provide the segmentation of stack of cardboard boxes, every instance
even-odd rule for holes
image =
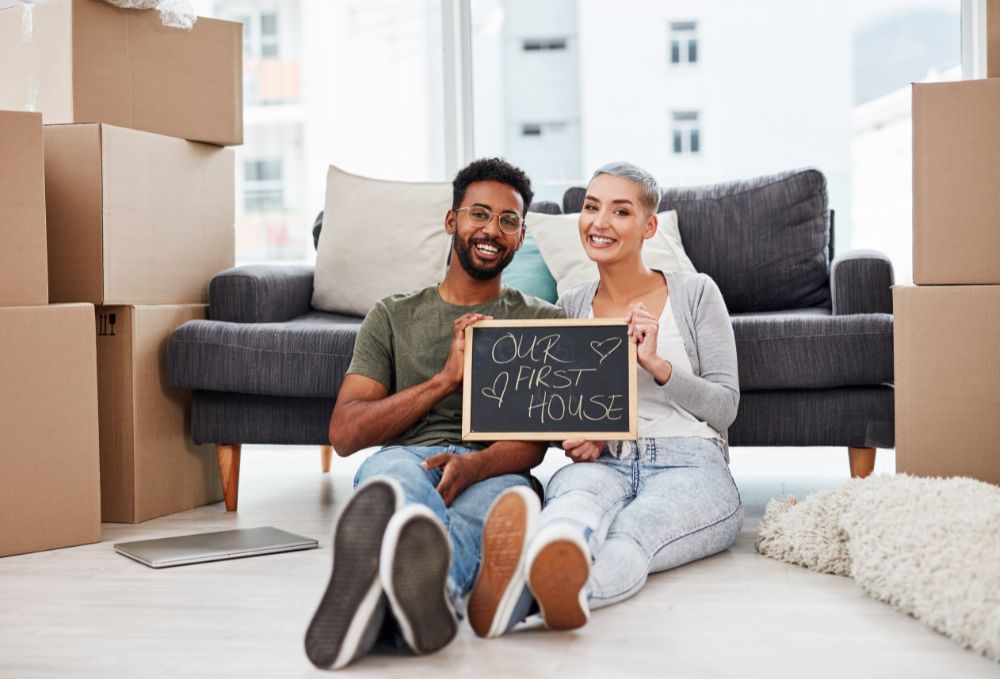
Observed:
[[[0,556],[93,542],[100,540],[100,517],[96,346],[93,334],[93,307],[88,304],[48,305],[43,131],[41,114],[0,111]]]
[[[967,476],[1000,485],[1000,229],[1000,0],[990,0],[988,11],[988,79],[913,86],[914,258],[914,286],[894,288],[896,423],[896,471],[925,476]]]
[[[0,310],[0,442],[0,555],[99,540],[99,521],[138,522],[222,499],[213,449],[191,444],[188,423],[190,394],[170,388],[166,379],[166,345],[169,332],[188,320],[206,317],[208,284],[214,274],[234,264],[234,153],[224,146],[242,144],[242,27],[236,23],[200,18],[191,32],[162,26],[158,12],[118,9],[98,0],[53,0],[0,11],[0,109],[38,113],[0,113],[0,235],[0,305],[20,307]],[[71,520],[88,527],[60,537],[53,528]],[[9,542],[18,532],[52,539]],[[72,505],[63,496],[71,489],[80,496]],[[40,504],[54,509],[40,517]]]

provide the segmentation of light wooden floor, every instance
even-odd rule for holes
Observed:
[[[105,524],[102,544],[0,559],[0,677],[282,677],[317,676],[301,649],[304,630],[328,576],[332,518],[350,492],[352,474],[361,460],[334,460],[334,474],[321,475],[317,448],[244,448],[239,514],[226,514],[221,503],[135,526]],[[440,653],[425,658],[370,656],[342,673],[347,676],[411,677],[434,676],[608,677],[613,676],[686,677],[998,677],[1000,668],[867,596],[849,579],[818,574],[761,557],[753,550],[754,532],[768,497],[791,492],[798,495],[839,484],[847,475],[846,450],[788,449],[736,449],[732,464],[749,517],[736,547],[721,555],[651,578],[646,588],[631,601],[597,612],[589,625],[573,634],[528,629],[495,641],[481,641],[464,625],[457,641]],[[268,524],[320,539],[318,550],[154,571],[113,553],[112,542]],[[545,478],[562,463],[554,450],[541,470]],[[877,471],[892,471],[892,453],[881,451]]]

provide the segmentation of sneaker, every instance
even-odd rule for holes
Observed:
[[[333,564],[329,583],[309,626],[305,638],[305,650],[310,661],[319,668],[339,669],[368,653],[377,639],[386,614],[386,603],[379,577],[379,562],[384,533],[391,519],[404,502],[403,490],[395,480],[377,476],[360,487],[340,512],[333,532]]]
[[[526,559],[526,570],[528,586],[538,604],[547,628],[558,630],[569,630],[581,627],[589,621],[590,613],[586,592],[586,586],[590,573],[590,555],[588,546],[578,532],[566,526],[554,525],[540,530],[530,546]]]
[[[458,624],[455,612],[447,592],[447,584],[452,554],[450,539],[438,517],[425,505],[409,504],[399,511],[388,524],[383,542],[379,567],[381,583],[401,632],[407,644],[414,653],[421,655],[434,652],[446,646],[457,634]]]
[[[524,576],[525,548],[534,535],[540,508],[538,497],[530,488],[512,487],[500,494],[490,507],[484,522],[480,571],[468,603],[469,621],[478,637],[495,638],[505,633],[524,618],[531,603]]]

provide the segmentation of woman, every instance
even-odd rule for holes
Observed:
[[[713,280],[704,274],[664,273],[647,267],[642,260],[642,244],[656,233],[660,194],[655,180],[646,172],[628,163],[615,163],[596,170],[588,187],[579,220],[580,237],[587,256],[597,264],[600,279],[571,289],[559,301],[570,318],[625,318],[638,349],[638,441],[604,443],[579,439],[563,441],[564,452],[576,463],[562,468],[550,479],[537,533],[531,536],[535,501],[528,493],[510,493],[497,499],[486,520],[480,577],[469,604],[470,623],[481,636],[498,636],[526,617],[534,598],[549,628],[572,629],[587,623],[590,609],[622,601],[640,591],[649,573],[665,570],[714,554],[732,545],[741,529],[743,511],[739,494],[729,470],[726,431],[736,415],[739,398],[735,341],[723,298]]]

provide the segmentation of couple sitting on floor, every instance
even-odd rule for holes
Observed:
[[[306,654],[318,667],[341,668],[377,647],[408,648],[418,654],[432,653],[451,642],[465,613],[478,636],[497,637],[537,612],[549,628],[567,630],[585,625],[591,610],[635,595],[649,575],[728,549],[740,531],[743,510],[729,467],[725,432],[736,415],[739,398],[735,341],[726,308],[716,284],[705,274],[663,273],[643,265],[642,246],[657,231],[658,185],[648,173],[623,162],[599,168],[590,181],[578,223],[583,249],[600,271],[600,279],[569,290],[556,306],[501,285],[501,273],[524,241],[524,216],[533,194],[524,172],[499,159],[478,160],[459,172],[453,183],[453,203],[443,225],[452,238],[452,258],[440,285],[383,299],[367,315],[357,337],[353,358],[332,414],[329,437],[340,456],[381,445],[358,469],[355,494],[339,514],[333,536],[333,567],[329,583],[305,637]],[[572,462],[551,477],[542,510],[528,472],[542,461],[547,443],[508,440],[481,447],[461,441],[461,392],[465,328],[482,319],[564,318],[625,318],[638,349],[639,440],[622,442],[568,440],[561,443]]]

